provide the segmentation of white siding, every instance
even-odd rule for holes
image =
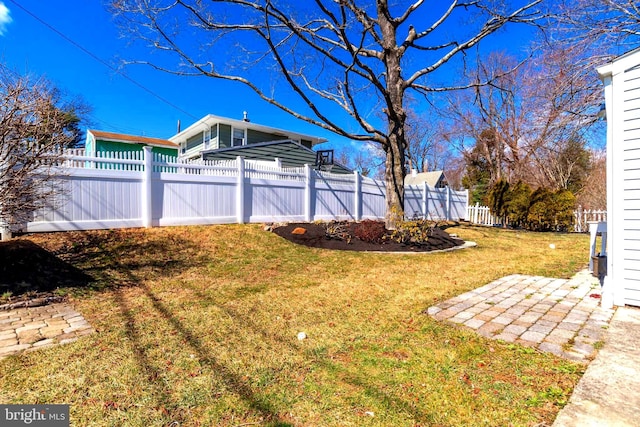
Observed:
[[[635,51],[621,57],[612,63],[598,70],[605,84],[605,97],[607,112],[607,148],[608,238],[607,242],[608,262],[608,276],[605,282],[605,292],[613,293],[613,303],[619,305],[631,305],[640,306],[640,51]]]

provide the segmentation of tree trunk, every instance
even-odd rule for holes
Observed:
[[[398,222],[404,219],[404,198],[405,154],[404,124],[394,126],[390,124],[389,143],[385,148],[386,155],[385,164],[386,209],[385,220],[386,229],[395,229]]]

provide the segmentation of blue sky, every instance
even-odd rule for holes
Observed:
[[[72,95],[80,95],[94,109],[91,115],[92,127],[104,130],[166,138],[175,133],[177,120],[181,120],[183,128],[207,114],[213,114],[240,119],[244,110],[248,111],[251,119],[260,124],[278,123],[277,127],[285,128],[293,126],[303,133],[320,134],[316,128],[293,119],[284,113],[259,101],[255,95],[243,87],[233,85],[231,91],[228,83],[216,82],[203,78],[181,78],[140,66],[127,66],[123,72],[181,110],[175,108],[134,84],[66,40],[12,2],[4,0],[4,6],[9,9],[10,22],[0,17],[0,59],[19,74],[43,75],[57,86]],[[121,35],[111,16],[101,1],[83,0],[43,1],[39,0],[15,0],[18,4],[117,70],[122,59],[146,54],[146,50],[137,53]],[[218,100],[206,93],[229,93]]]
[[[240,85],[199,77],[186,78],[171,75],[142,66],[128,66],[122,71],[149,90],[144,90],[92,57],[48,27],[52,27],[115,69],[120,67],[121,60],[148,56],[148,50],[122,37],[104,3],[99,0],[0,0],[0,60],[19,74],[43,75],[70,95],[80,95],[92,108],[91,127],[103,130],[165,138],[175,134],[178,119],[184,128],[207,114],[212,114],[240,119],[245,109],[253,122],[324,137],[330,140],[323,148],[338,148],[347,141],[319,128],[296,119],[262,101],[250,90]],[[514,49],[514,33],[510,33],[511,46],[505,46]],[[504,47],[496,40],[496,48]],[[162,101],[158,97],[168,100],[171,105]],[[37,16],[43,23],[31,15]]]

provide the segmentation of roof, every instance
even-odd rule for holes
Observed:
[[[277,157],[284,167],[300,167],[306,164],[315,165],[316,157],[316,151],[310,149],[294,141],[288,140],[283,141],[279,141],[251,144],[242,146],[210,150],[202,151],[202,158],[206,160],[230,160],[241,156],[248,160],[263,160],[272,161]],[[351,170],[339,164],[335,164],[330,172],[339,173],[352,173]]]
[[[161,147],[166,147],[178,149],[178,145],[168,140],[142,136],[138,136],[95,130],[88,130],[96,139],[110,141],[127,143],[142,144]]]
[[[232,119],[209,114],[170,138],[170,141],[180,142],[185,140],[189,137],[193,135],[195,129],[200,132],[205,128],[217,123],[221,123],[230,125],[234,127],[248,128],[267,133],[278,134],[285,136],[291,139],[309,140],[314,145],[327,141],[326,138],[319,137],[295,132],[258,124],[249,121]]]
[[[601,79],[617,74],[625,70],[629,65],[636,66],[637,61],[633,58],[640,52],[640,48],[635,48],[612,59],[606,63],[596,69]]]
[[[436,187],[442,179],[444,179],[444,171],[433,171],[431,172],[425,172],[414,174],[408,174],[404,179],[404,185],[419,185],[425,182],[431,187]]]

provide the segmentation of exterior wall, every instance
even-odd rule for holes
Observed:
[[[268,142],[288,139],[287,136],[281,135],[277,135],[263,132],[255,130],[249,128],[247,131],[247,144],[253,144],[263,142]]]
[[[99,153],[110,152],[130,152],[132,151],[141,152],[144,144],[135,144],[101,140],[97,140],[96,145],[95,152],[101,152]],[[171,148],[167,147],[157,147],[152,147],[152,152],[172,156],[178,156],[178,149]]]
[[[87,153],[95,153],[95,139],[93,135],[89,132],[87,132],[87,138],[85,142],[85,149]]]
[[[607,273],[603,292],[603,307],[611,304],[640,306],[640,51],[634,51],[617,59],[613,63],[598,70],[605,84],[605,95],[607,122]]]

